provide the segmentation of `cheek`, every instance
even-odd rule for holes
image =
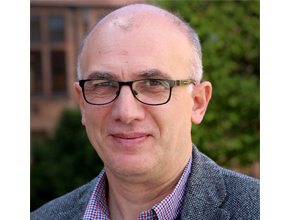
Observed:
[[[86,123],[85,128],[86,126],[86,132],[91,144],[101,159],[104,160],[104,150],[101,146],[105,146],[105,133],[104,131],[105,125],[110,122],[106,122],[107,119],[108,121],[108,111],[105,111],[106,107],[102,106],[89,106],[86,110],[85,119]]]
[[[98,121],[102,121],[106,115],[108,115],[110,107],[111,106],[106,105],[102,106],[94,105],[87,104],[85,110],[85,116],[86,120],[88,120],[95,122]],[[87,121],[88,124],[89,121]]]
[[[106,106],[97,106],[89,105],[91,106],[86,106],[85,117],[84,118],[86,128],[88,135],[89,136],[93,136],[91,135],[97,136],[101,134],[102,133],[102,129],[108,118],[108,112],[109,112]]]
[[[157,106],[154,110],[149,112],[149,115],[151,115],[152,119],[155,123],[158,128],[160,137],[162,142],[166,142],[171,140],[174,138],[174,134],[176,126],[176,123],[177,117],[174,116],[179,112],[175,110],[175,107],[170,107],[165,105],[163,106]]]
[[[191,117],[192,99],[185,99],[181,97],[174,97],[170,102],[167,109],[160,110],[160,117],[158,118],[163,118],[162,122],[168,134],[175,136],[183,132],[186,132],[191,129]]]

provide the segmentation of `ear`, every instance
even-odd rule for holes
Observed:
[[[195,87],[192,92],[193,104],[192,112],[191,117],[191,121],[196,124],[202,123],[201,122],[205,114],[209,101],[211,97],[212,91],[212,87],[211,83],[206,81],[207,82],[203,82]]]
[[[74,85],[76,96],[77,100],[79,104],[82,116],[82,124],[85,125],[85,110],[84,105],[85,107],[85,101],[83,97],[82,90],[78,82],[75,82]]]

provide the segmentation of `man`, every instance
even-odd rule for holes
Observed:
[[[82,116],[82,122],[85,127],[90,141],[104,163],[105,168],[98,177],[78,189],[43,206],[31,214],[31,219],[202,219],[259,219],[259,181],[222,168],[197,150],[191,140],[191,123],[199,124],[202,120],[211,96],[212,87],[209,82],[201,82],[202,75],[201,50],[198,38],[194,31],[177,17],[166,11],[153,6],[142,4],[135,4],[117,10],[108,15],[94,26],[82,43],[79,56],[78,76],[80,81],[74,85]]]

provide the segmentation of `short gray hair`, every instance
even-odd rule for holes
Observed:
[[[190,61],[191,65],[190,69],[190,73],[189,77],[193,79],[199,84],[202,79],[203,74],[202,57],[202,50],[199,38],[197,34],[193,28],[191,28],[191,26],[176,15],[174,13],[166,11],[167,10],[161,9],[172,15],[174,22],[179,30],[184,31],[187,36],[192,46],[192,55]],[[81,58],[84,46],[87,40],[91,33],[98,24],[106,17],[113,12],[110,12],[110,13],[105,16],[104,16],[88,31],[83,40],[80,46],[78,57],[77,70],[77,75],[79,80],[83,79],[82,78],[81,65]]]
[[[81,58],[84,46],[88,38],[95,27],[99,24],[102,19],[100,20],[95,24],[93,26],[87,33],[81,43],[79,50],[77,64],[77,76],[80,81],[82,79],[81,64]]]
[[[202,56],[202,50],[199,38],[197,34],[193,28],[188,24],[184,22],[183,22],[186,26],[188,30],[189,39],[192,46],[192,52],[193,54],[191,58],[191,69],[192,71],[190,77],[193,78],[199,84],[202,79],[203,75]]]

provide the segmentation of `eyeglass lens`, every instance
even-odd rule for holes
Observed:
[[[143,80],[137,80],[132,83],[132,91],[134,96],[140,101],[146,104],[161,104],[167,102],[169,98],[170,94],[170,86],[168,82],[164,80],[154,79],[145,79]],[[120,85],[117,81],[107,80],[92,80],[90,81],[86,81],[84,85],[84,94],[87,101],[93,104],[105,104],[110,102],[114,100],[118,96]]]

